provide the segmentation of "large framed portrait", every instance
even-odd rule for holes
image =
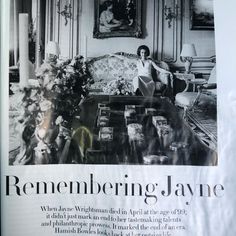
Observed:
[[[95,6],[95,17],[94,30],[93,34],[94,38],[122,37],[142,37],[141,12],[141,0],[94,0]]]
[[[214,17],[213,4],[213,0],[190,0],[190,29],[193,30],[214,30]]]

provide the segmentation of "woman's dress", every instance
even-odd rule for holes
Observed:
[[[136,92],[137,89],[139,89],[143,95],[144,96],[153,96],[155,88],[155,84],[152,77],[152,61],[148,59],[144,61],[143,61],[139,59],[137,63],[138,72],[138,76],[133,79],[134,92]]]

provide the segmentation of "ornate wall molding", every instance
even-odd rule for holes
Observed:
[[[164,13],[165,4],[168,4],[168,6],[174,9],[177,2],[178,1],[172,0],[170,1],[162,1],[162,14],[161,12],[162,20],[162,37],[161,42],[162,40],[161,53],[161,60],[165,61],[168,63],[175,63],[177,60],[177,47],[178,43],[177,40],[178,28],[178,24],[177,19],[173,19],[172,22],[171,26],[169,29],[168,22],[165,18],[165,11]]]
[[[156,13],[154,15],[154,46],[153,48],[155,53],[154,54],[156,59],[165,61],[168,63],[176,63],[178,60],[178,54],[180,46],[180,42],[182,42],[182,26],[181,22],[182,18],[182,0],[164,0],[160,1],[156,0],[154,3],[154,8]],[[168,22],[165,18],[165,13],[164,9],[165,5],[175,10],[176,4],[178,7],[178,17],[173,19],[169,28]]]
[[[47,0],[46,5],[47,5],[46,9],[46,28],[45,43],[47,44],[48,41],[54,41],[58,42],[61,50],[61,57],[66,58],[71,58],[78,54],[79,48],[79,11],[80,13],[79,2],[81,1],[73,0],[69,0],[67,4],[71,4],[72,10],[72,18],[68,19],[68,24],[65,25],[65,21],[64,17],[57,12],[64,8],[65,0]]]

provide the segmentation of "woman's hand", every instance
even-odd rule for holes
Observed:
[[[113,24],[118,26],[122,25],[122,20],[118,20],[114,19],[112,21]]]

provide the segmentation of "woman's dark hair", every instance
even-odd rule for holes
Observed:
[[[105,1],[104,3],[104,7],[106,10],[109,6],[113,5],[113,2],[108,0],[109,1]]]
[[[142,49],[146,51],[148,57],[150,55],[150,51],[148,47],[146,45],[142,45],[138,47],[137,51],[137,55],[140,56],[140,52]]]

